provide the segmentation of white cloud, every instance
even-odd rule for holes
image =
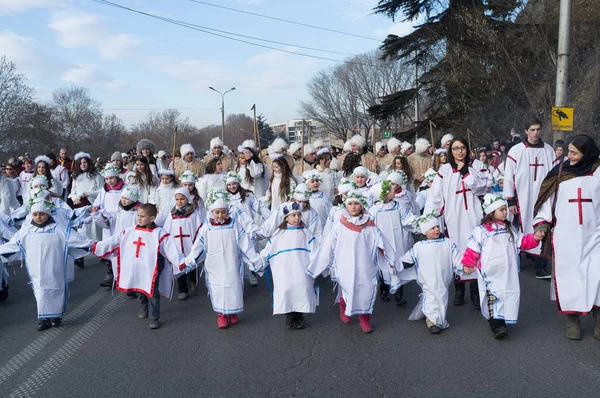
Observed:
[[[61,76],[61,80],[76,84],[85,85],[101,85],[110,88],[118,89],[124,87],[125,83],[119,80],[115,80],[107,74],[104,68],[91,64],[79,64],[63,72]]]
[[[37,78],[43,75],[50,75],[58,73],[67,66],[67,63],[57,58],[46,53],[39,49],[35,40],[29,37],[17,35],[13,32],[8,30],[0,31],[0,47],[2,54],[6,56],[8,60],[14,62],[19,70],[25,72],[28,78]]]
[[[15,15],[13,14],[24,12],[32,8],[56,7],[64,4],[64,2],[60,0],[0,0],[0,15]]]
[[[89,47],[96,48],[102,59],[112,60],[124,57],[132,53],[141,42],[140,39],[133,35],[122,33],[116,35],[104,26],[106,19],[99,15],[90,13],[76,9],[65,9],[61,10],[53,11],[51,15],[51,20],[48,27],[56,32],[58,44],[66,48],[73,49]]]
[[[342,0],[343,4],[344,5],[340,5],[341,14],[353,20],[358,20],[366,17],[371,14],[376,2],[372,0]]]

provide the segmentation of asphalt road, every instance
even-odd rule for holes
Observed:
[[[25,270],[17,268],[17,275],[11,274],[9,299],[0,305],[0,397],[39,396],[49,397],[294,396],[387,396],[450,397],[454,396],[553,397],[600,397],[600,342],[593,339],[593,318],[583,318],[584,340],[576,342],[564,338],[564,321],[549,298],[549,282],[535,280],[533,264],[527,261],[521,274],[521,309],[519,323],[509,328],[509,337],[500,341],[494,340],[486,321],[469,303],[461,307],[450,306],[448,317],[451,327],[438,335],[430,335],[423,321],[411,322],[406,319],[417,301],[418,288],[414,283],[404,289],[408,304],[402,307],[378,301],[372,319],[374,333],[366,335],[361,332],[356,318],[350,325],[341,324],[329,281],[319,280],[322,287],[321,303],[304,330],[286,330],[283,316],[272,316],[268,288],[262,279],[259,287],[245,289],[245,312],[240,316],[241,324],[219,331],[204,285],[186,301],[161,301],[161,329],[149,330],[149,320],[138,320],[139,301],[98,286],[105,269],[95,259],[86,261],[86,269],[76,269],[76,279],[71,288],[70,308],[63,326],[43,332],[36,331],[36,308]]]

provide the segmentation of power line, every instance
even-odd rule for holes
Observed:
[[[224,6],[218,5],[212,3],[196,0],[188,0],[195,3],[196,3],[213,7],[241,13],[278,21],[302,26],[320,30],[327,31],[344,35],[351,36],[380,42],[383,40],[374,38],[336,30],[322,27],[285,19],[256,13]]]
[[[221,109],[219,108],[221,107],[217,108],[212,107],[188,108],[166,107],[168,108],[103,108],[104,110],[109,111],[158,111],[174,109],[181,111],[204,110],[212,110]]]
[[[124,6],[105,0],[91,0],[94,2],[105,5],[129,11],[152,18],[198,31],[211,35],[224,38],[258,47],[269,49],[277,51],[301,56],[311,58],[341,63],[369,66],[373,66],[377,67],[377,65],[371,65],[349,61],[342,60],[319,56],[292,51],[274,47],[251,42],[249,41],[227,36],[223,34],[215,33],[195,26],[186,22],[159,16],[157,15],[134,9]],[[227,34],[231,34],[228,31]]]

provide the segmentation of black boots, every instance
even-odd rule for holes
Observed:
[[[39,331],[43,331],[48,329],[51,327],[51,323],[50,319],[40,319],[37,326],[37,330]]]
[[[474,282],[470,282],[470,297],[473,305],[475,309],[480,309],[480,299],[478,287],[478,282],[476,281]]]
[[[395,296],[395,304],[399,306],[402,305],[406,304],[407,302],[403,297],[403,286],[400,286],[398,290],[396,292],[394,296]]]
[[[379,287],[379,292],[381,300],[386,302],[390,301],[389,293],[390,291],[390,286],[384,283],[385,282],[380,282]]]
[[[454,283],[455,293],[453,301],[453,305],[460,306],[464,304],[465,288],[465,284],[464,282],[460,282],[456,279],[454,279]]]
[[[504,320],[490,318],[488,321],[491,329],[494,334],[495,339],[502,339],[508,335],[506,324]]]
[[[84,260],[83,258],[79,258],[74,260],[75,265],[79,268],[84,268]]]
[[[303,313],[296,312],[286,313],[286,317],[285,326],[289,329],[303,329],[305,326],[304,318]]]

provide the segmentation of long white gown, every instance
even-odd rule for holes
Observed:
[[[265,248],[260,252],[263,268],[270,267],[273,279],[273,314],[285,314],[293,312],[308,313],[314,313],[319,301],[314,288],[314,279],[305,273],[311,261],[315,256],[318,245],[317,241],[306,228],[290,227],[284,230],[280,230],[270,239]]]
[[[588,314],[594,306],[600,306],[600,267],[597,262],[600,257],[600,167],[592,175],[574,178],[560,183],[556,205],[556,223],[554,227],[552,239],[554,258],[554,290],[559,310],[563,314]],[[552,219],[552,203],[554,199],[553,194],[541,207],[533,223],[550,223]]]
[[[97,174],[93,175],[89,175],[88,173],[82,173],[72,180],[72,185],[71,192],[68,197],[72,200],[81,199],[86,192],[87,194],[87,200],[92,204],[94,203],[100,192],[103,188],[104,180],[101,175]],[[88,223],[81,226],[78,231],[80,233],[95,241],[102,239],[102,228],[92,223]]]
[[[540,187],[547,173],[553,168],[554,164],[555,156],[553,148],[549,144],[544,144],[543,147],[533,147],[529,145],[524,141],[511,148],[509,152],[505,163],[503,193],[506,200],[517,199],[517,204],[521,219],[521,232],[528,234],[533,232],[533,208],[539,192]],[[540,254],[541,247],[537,247],[533,249],[526,251],[532,254]]]
[[[332,273],[341,290],[341,294],[346,304],[345,314],[348,316],[372,313],[377,293],[378,275],[382,275],[385,283],[390,284],[392,275],[401,270],[394,264],[395,252],[368,215],[364,214],[357,218],[350,217],[348,213],[343,211],[340,222],[334,223],[330,233],[324,237],[314,259],[310,264],[306,272],[310,276],[315,278],[331,267],[335,269]]]
[[[37,303],[38,319],[55,318],[61,317],[68,308],[69,289],[68,284],[73,278],[73,256],[68,249],[76,249],[89,248],[93,242],[76,231],[60,222],[53,222],[41,228],[29,222],[23,225],[10,241],[0,246],[0,255],[7,256],[20,252],[25,263]]]

